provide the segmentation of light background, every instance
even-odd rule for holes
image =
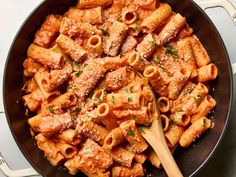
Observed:
[[[26,18],[32,11],[36,6],[42,2],[42,0],[1,0],[0,11],[0,98],[2,97],[2,77],[4,66],[8,51],[13,40],[19,28]],[[235,111],[231,114],[231,118],[229,124],[229,128],[223,141],[222,144],[214,156],[208,164],[201,171],[196,177],[205,177],[209,176],[212,177],[216,176],[225,177],[231,177],[236,176],[236,130],[236,120],[234,120],[236,117],[236,107],[232,106]],[[4,113],[0,117],[0,151],[3,155],[11,168],[15,169],[19,169],[26,168],[30,167],[29,163],[27,162],[18,148],[11,134]],[[206,11],[207,13],[214,23],[222,36],[229,54],[231,62],[236,62],[236,26],[233,22],[229,17],[225,10],[221,8],[214,8]],[[231,1],[236,7],[236,0],[231,0]],[[0,99],[0,111],[2,110],[1,103],[3,99]],[[4,177],[4,176],[0,171],[0,177]],[[236,80],[234,77],[234,87]]]

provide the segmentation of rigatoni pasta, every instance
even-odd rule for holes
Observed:
[[[144,132],[143,126],[150,126],[155,118],[161,119],[166,142],[172,152],[179,145],[187,148],[204,132],[211,128],[212,122],[207,116],[216,106],[216,101],[210,94],[211,89],[208,83],[216,78],[218,74],[217,66],[211,62],[210,58],[200,41],[193,33],[193,29],[188,25],[185,17],[178,13],[172,11],[171,5],[154,0],[130,0],[126,1],[110,0],[79,0],[76,6],[70,8],[63,14],[52,14],[47,16],[35,36],[28,49],[26,58],[23,63],[25,82],[22,90],[26,91],[22,98],[27,111],[32,112],[28,122],[39,149],[43,151],[47,159],[55,166],[60,165],[66,167],[71,175],[81,172],[90,177],[137,177],[147,175],[143,165],[146,161],[150,161],[153,166],[159,169],[161,168],[161,162],[156,154],[142,136]],[[160,116],[157,115],[160,109]]]

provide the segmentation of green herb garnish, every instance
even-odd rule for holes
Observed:
[[[133,100],[133,98],[132,97],[128,97],[128,102],[132,102]]]
[[[114,105],[115,103],[115,97],[113,95],[111,101]]]
[[[101,89],[102,91],[106,91],[106,87],[104,86],[102,86]]]
[[[141,133],[145,134],[144,130],[140,127],[138,127],[138,129]]]
[[[159,64],[161,60],[160,56],[156,56],[156,62]]]
[[[135,135],[135,134],[132,130],[128,130],[127,134],[128,132],[128,136],[129,135],[134,137]]]
[[[86,62],[83,66],[85,67],[89,65],[87,64]]]
[[[168,46],[167,44],[165,48],[166,50],[166,54],[168,54],[172,55],[172,57],[176,59],[176,58],[180,57],[178,56],[178,52],[177,51],[173,51],[173,49],[174,49],[172,45],[168,44]]]
[[[141,56],[139,59],[139,61],[144,62],[144,60]]]
[[[99,98],[95,98],[94,101],[101,101],[101,100],[100,96]]]
[[[79,77],[83,72],[84,71],[80,71],[76,73],[76,76]]]
[[[48,108],[51,113],[55,112],[54,111],[54,109],[52,108]]]
[[[207,120],[203,119],[203,127],[206,128],[206,121]]]
[[[153,41],[151,42],[153,43],[151,43],[153,47],[157,47],[157,44],[155,40]]]
[[[102,33],[104,36],[108,36],[109,38],[110,34],[110,33],[104,29],[101,29]]]
[[[80,68],[81,65],[80,62],[75,62],[75,66],[78,68]]]
[[[92,91],[88,93],[88,96],[91,100],[94,93],[93,91]]]
[[[197,95],[197,97],[203,99],[205,97],[201,95]]]

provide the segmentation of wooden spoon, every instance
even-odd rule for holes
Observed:
[[[159,115],[159,111],[157,109],[157,116],[154,117],[156,117],[153,121],[151,126],[149,127],[142,127],[143,131],[142,135],[147,142],[148,142],[155,152],[160,160],[166,172],[169,177],[183,177],[183,176],[174,159],[166,143],[166,142],[163,131],[161,120]]]

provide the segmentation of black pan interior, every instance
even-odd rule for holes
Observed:
[[[212,23],[209,19],[196,5],[192,0],[183,0],[179,1],[173,0],[165,0],[171,5],[175,11],[180,13],[186,17],[189,24],[194,30],[194,33],[199,37],[210,56],[213,62],[217,65],[219,72],[219,77],[210,85],[211,91],[211,95],[217,100],[217,107],[211,115],[215,122],[215,127],[208,132],[187,149],[179,148],[174,155],[178,165],[185,176],[192,176],[203,164],[211,155],[221,138],[227,122],[231,106],[232,90],[232,80],[231,69],[228,56],[224,45],[220,36]],[[9,125],[16,142],[24,155],[40,174],[46,177],[62,177],[60,176],[68,177],[70,176],[67,171],[53,166],[44,158],[43,154],[37,147],[31,137],[24,110],[25,110],[21,99],[22,95],[21,89],[23,85],[23,69],[22,65],[23,61],[26,57],[26,52],[28,47],[32,41],[35,33],[42,23],[46,15],[54,13],[63,13],[71,6],[76,4],[78,0],[46,0],[30,15],[19,31],[13,43],[9,53],[5,67],[3,90],[4,102],[5,110]],[[153,167],[149,164],[146,164],[147,172],[152,176],[166,176],[163,170],[161,172]],[[76,176],[82,176],[81,174]]]

